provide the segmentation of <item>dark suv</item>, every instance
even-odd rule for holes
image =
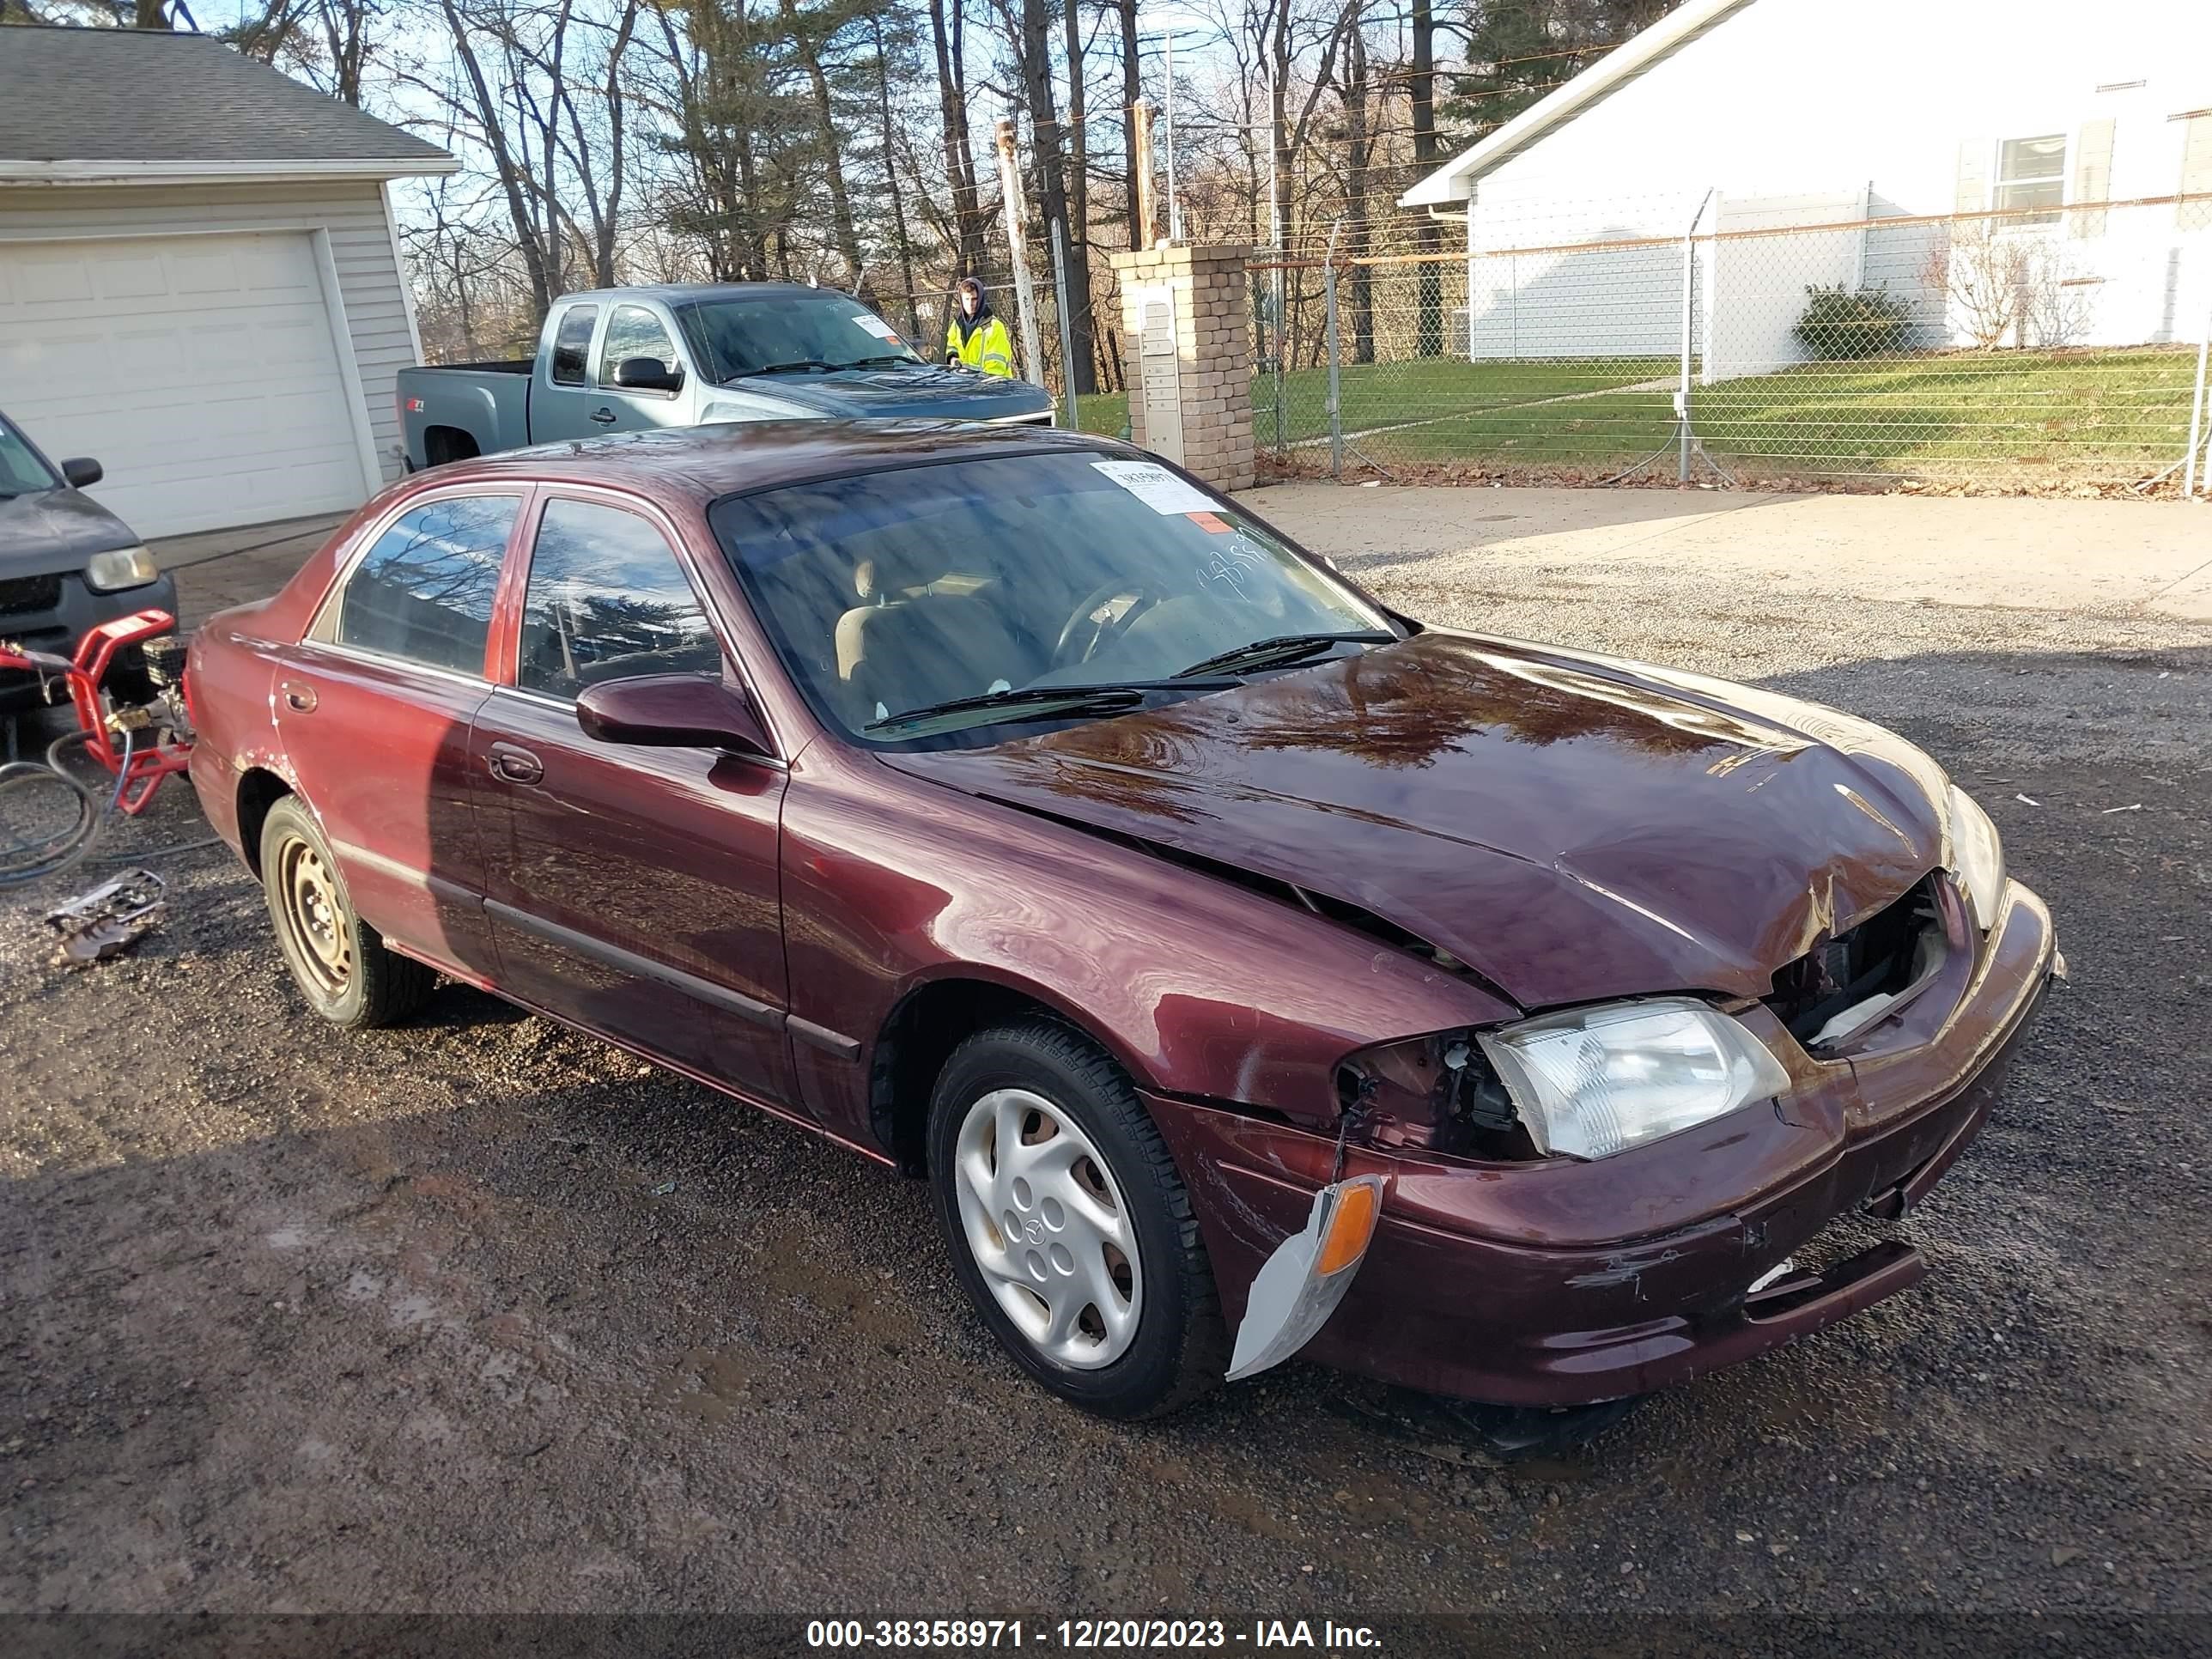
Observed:
[[[104,476],[98,461],[80,458],[54,465],[0,413],[0,638],[56,654],[70,655],[86,630],[102,622],[149,608],[176,611],[174,579],[159,572],[152,555],[122,520],[82,492]],[[41,702],[40,688],[33,674],[0,670],[0,718]],[[122,690],[138,670],[135,660],[117,665]]]

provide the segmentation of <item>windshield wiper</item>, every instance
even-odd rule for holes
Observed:
[[[852,369],[886,364],[918,364],[921,360],[909,354],[887,354],[861,358],[834,366],[840,369]]]
[[[862,730],[874,732],[921,722],[936,717],[977,710],[1009,710],[1015,718],[1049,717],[1066,713],[1113,710],[1135,707],[1151,693],[1224,688],[1240,683],[1232,678],[1218,677],[1210,680],[1179,676],[1166,681],[1134,681],[1097,685],[1029,686],[951,699],[902,711],[869,722]],[[1023,710],[1036,711],[1024,717]]]
[[[839,367],[821,360],[795,360],[767,365],[748,372],[752,374],[763,375],[790,372],[811,371],[827,372]]]
[[[1397,642],[1397,635],[1376,630],[1350,630],[1283,635],[1251,641],[1203,659],[1177,672],[1172,678],[1178,681],[1218,672],[1289,664],[1316,654],[1337,643],[1385,644]]]

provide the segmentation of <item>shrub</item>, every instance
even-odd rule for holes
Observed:
[[[1832,287],[1808,286],[1808,303],[1792,331],[1811,357],[1817,359],[1860,359],[1903,351],[1913,321],[1908,302],[1887,292],[1886,285],[1851,289],[1839,284]]]

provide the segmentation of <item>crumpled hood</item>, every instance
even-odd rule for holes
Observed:
[[[0,499],[0,575],[23,575],[79,569],[93,554],[136,544],[138,539],[121,520],[79,490],[58,488]]]
[[[926,418],[951,420],[990,420],[1048,412],[1053,404],[1048,392],[1026,382],[981,376],[936,365],[917,364],[908,367],[844,370],[824,374],[784,374],[745,377],[729,383],[730,388],[771,398],[823,415],[851,418]]]
[[[890,766],[974,793],[1184,851],[1356,904],[1462,959],[1526,1009],[1669,990],[1765,995],[1775,969],[1899,896],[1943,857],[1945,775],[1924,754],[1890,732],[1815,705],[1670,671],[1504,641],[1432,630],[1399,644],[1173,705],[975,750],[887,755]]]

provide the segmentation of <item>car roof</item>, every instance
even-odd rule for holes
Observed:
[[[923,420],[800,420],[662,428],[533,446],[438,468],[438,482],[592,483],[703,504],[731,494],[852,474],[959,460],[1053,451],[1133,456],[1141,453],[1111,439],[1036,426]]]

